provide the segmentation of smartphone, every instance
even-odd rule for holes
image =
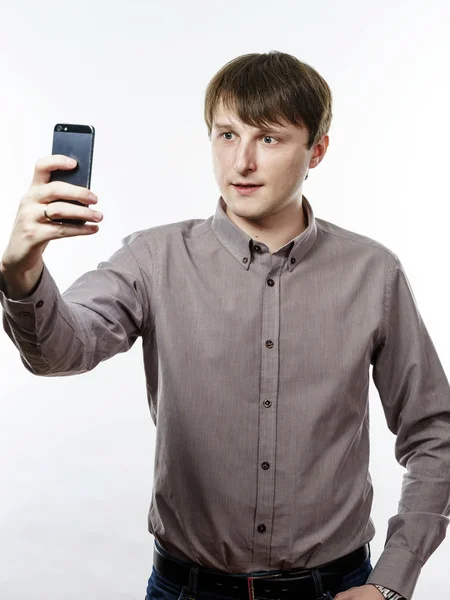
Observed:
[[[52,154],[61,154],[77,160],[77,164],[75,168],[68,170],[58,170],[51,172],[50,181],[61,181],[80,186],[90,189],[94,145],[95,131],[94,126],[63,123],[57,123],[54,128],[53,135],[53,139]],[[54,222],[66,224],[84,225],[87,221],[78,219],[60,219]],[[63,199],[53,200],[54,201],[62,201],[83,206],[87,206],[79,201]]]

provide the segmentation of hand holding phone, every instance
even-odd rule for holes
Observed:
[[[58,170],[51,172],[50,181],[61,181],[80,186],[90,189],[94,146],[95,130],[93,126],[62,123],[57,123],[54,128],[52,154],[64,155],[77,161],[76,167],[71,170]],[[87,221],[78,219],[60,219],[53,222],[64,224],[84,225]],[[83,206],[85,205],[77,201],[62,198],[50,201],[54,202],[62,201]]]
[[[90,184],[93,152],[94,130],[92,126],[75,125],[58,123],[54,128],[53,151],[52,156],[45,156],[36,162],[33,178],[29,189],[21,199],[9,241],[1,259],[0,268],[7,286],[9,297],[15,299],[25,298],[36,285],[43,271],[43,253],[51,240],[77,236],[95,234],[98,230],[97,223],[103,219],[102,213],[90,207],[98,201],[97,196],[90,191]],[[76,206],[56,206],[46,213],[52,202],[69,203]]]

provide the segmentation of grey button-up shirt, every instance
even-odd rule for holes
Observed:
[[[390,588],[410,599],[424,563],[445,537],[450,495],[450,387],[398,257],[381,243],[315,217],[309,201],[302,196],[308,228],[276,252],[245,234],[226,215],[221,197],[214,216],[148,228],[125,237],[122,247],[96,269],[79,277],[62,296],[46,266],[36,290],[21,302],[8,299],[3,278],[0,283],[4,328],[20,352],[25,368],[39,376],[62,376],[86,372],[117,353],[127,351],[141,336],[151,418],[156,423],[156,454],[153,490],[147,528],[171,554],[214,569],[235,573],[317,566],[350,552],[374,538],[374,526],[370,516],[373,492],[369,470],[369,429],[368,396],[370,371],[381,398],[389,429],[396,435],[395,457],[406,470],[398,514],[389,520],[386,545],[368,580]]]

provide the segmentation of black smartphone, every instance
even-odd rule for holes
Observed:
[[[83,125],[63,123],[57,123],[54,128],[53,135],[53,139],[52,154],[61,154],[77,160],[77,164],[74,169],[66,170],[58,170],[51,172],[50,181],[61,181],[80,186],[90,189],[94,145],[95,131],[94,127],[90,125]],[[54,222],[66,224],[84,225],[87,221],[78,219],[61,219]],[[53,200],[54,201],[62,201],[85,206],[87,206],[79,201],[63,199]]]

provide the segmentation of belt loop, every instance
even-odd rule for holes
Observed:
[[[189,600],[196,600],[197,592],[197,584],[199,567],[198,566],[194,566],[190,568],[189,578],[188,595]]]
[[[314,582],[315,592],[317,599],[318,600],[326,599],[327,597],[324,592],[322,578],[319,570],[314,568],[311,570],[311,574]]]
[[[252,576],[248,576],[247,578],[248,590],[248,600],[255,600],[254,593],[253,577]]]
[[[319,569],[312,569],[311,573],[314,581],[315,592],[317,596],[316,600],[333,600],[333,598],[329,592],[324,592],[322,577]]]

